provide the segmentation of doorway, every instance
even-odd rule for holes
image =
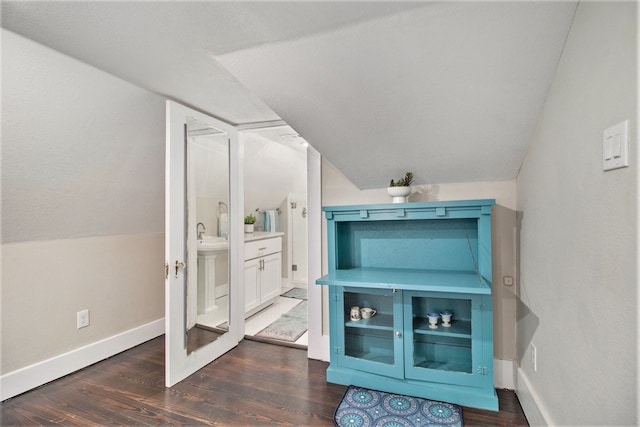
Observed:
[[[307,182],[307,142],[289,126],[282,125],[265,128],[241,130],[238,135],[244,146],[245,215],[254,215],[256,219],[254,236],[245,234],[246,241],[254,239],[258,233],[279,233],[282,242],[281,263],[280,292],[267,306],[257,312],[248,313],[245,323],[245,338],[301,348],[307,348],[308,342],[307,262],[307,211],[306,204]]]

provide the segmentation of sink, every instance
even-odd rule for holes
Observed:
[[[222,252],[228,250],[228,241],[222,237],[202,235],[202,238],[197,240],[198,264],[198,277],[197,281],[198,291],[198,314],[206,314],[213,310],[217,309],[215,289],[216,283],[216,258]]]
[[[204,235],[202,238],[197,241],[197,249],[199,254],[206,255],[209,253],[226,250],[228,249],[228,240],[226,240],[222,237]]]

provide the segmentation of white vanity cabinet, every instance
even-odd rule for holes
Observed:
[[[280,295],[282,276],[282,233],[253,233],[245,237],[245,264],[244,268],[245,274],[245,316],[247,317],[253,314],[272,303],[276,297]]]

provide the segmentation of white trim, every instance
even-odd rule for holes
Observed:
[[[516,366],[513,360],[508,360],[494,359],[494,385],[496,388],[514,390],[516,389]]]
[[[118,334],[38,363],[20,369],[1,376],[0,381],[0,400],[3,401],[81,369],[164,334],[164,317],[133,329]]]
[[[541,401],[537,393],[531,384],[527,376],[523,370],[519,368],[517,370],[517,384],[518,386],[516,392],[524,413],[531,427],[538,426],[553,426],[555,425]]]
[[[322,275],[322,238],[321,185],[321,155],[310,145],[307,149],[307,203],[308,221],[307,225],[308,239],[308,262],[307,266],[308,282],[307,286],[309,307],[309,317],[308,358],[328,361],[329,351],[329,336],[322,336],[323,312],[321,287],[315,284],[315,280]]]

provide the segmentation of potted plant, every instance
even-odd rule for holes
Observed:
[[[389,187],[387,189],[388,193],[393,199],[393,203],[406,203],[409,195],[411,191],[410,186],[413,181],[413,172],[406,172],[405,176],[396,181],[391,179]]]
[[[256,217],[252,214],[249,215],[244,217],[244,229],[245,233],[252,233],[254,230],[254,225],[256,221]]]

